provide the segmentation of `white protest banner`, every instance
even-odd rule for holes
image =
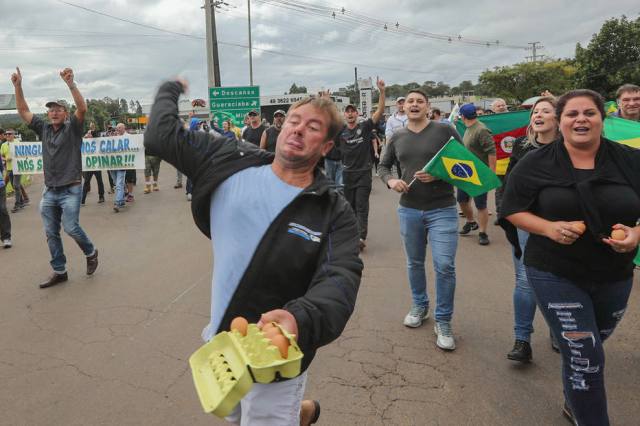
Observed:
[[[83,171],[141,169],[145,168],[143,134],[124,134],[126,135],[83,139],[81,148]],[[42,142],[17,142],[10,145],[13,166],[15,174],[43,174]]]

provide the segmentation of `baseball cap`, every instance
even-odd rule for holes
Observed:
[[[248,116],[256,116],[260,114],[256,111],[256,110],[252,110],[247,113]]]
[[[275,111],[273,115],[275,116],[278,115],[286,116],[286,115],[285,111],[284,111],[280,109],[276,111]]]
[[[352,109],[356,110],[357,111],[358,109],[356,105],[352,104],[348,104],[347,106],[346,104],[345,111],[351,108]]]
[[[405,101],[405,97],[401,96],[397,98],[396,99],[396,103],[403,101]]]
[[[55,106],[62,107],[66,112],[67,108],[65,105],[64,101],[58,100],[56,101],[50,101],[45,104],[46,109],[47,108],[50,108]]]
[[[460,115],[467,119],[472,119],[477,117],[477,114],[475,105],[471,104],[466,104],[461,107],[459,111]]]

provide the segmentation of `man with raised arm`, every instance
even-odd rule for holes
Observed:
[[[77,87],[72,69],[66,68],[60,72],[61,79],[67,84],[76,106],[76,111],[70,115],[64,102],[52,101],[46,103],[48,122],[30,112],[23,93],[21,72],[18,67],[10,78],[14,86],[17,110],[21,118],[39,137],[42,142],[42,148],[45,189],[41,202],[41,212],[51,258],[50,262],[54,273],[44,282],[40,284],[40,288],[47,288],[67,281],[66,260],[60,234],[61,224],[67,234],[74,239],[86,256],[87,265],[86,274],[92,276],[98,265],[98,252],[79,224],[79,215],[82,192],[81,184],[82,174],[81,148],[84,118],[87,108],[85,101]]]
[[[308,425],[318,420],[319,404],[302,400],[308,368],[317,350],[337,338],[342,332],[354,308],[363,265],[358,255],[358,237],[356,220],[345,199],[337,192],[316,165],[333,146],[333,140],[342,127],[342,120],[333,102],[325,97],[305,98],[291,106],[276,142],[275,154],[261,149],[253,144],[185,129],[178,117],[178,98],[187,88],[187,82],[181,79],[161,84],[152,108],[144,142],[146,151],[170,163],[193,181],[192,211],[196,225],[212,242],[214,256],[210,321],[203,332],[203,340],[208,341],[221,331],[228,331],[232,320],[239,315],[259,325],[275,321],[296,337],[303,354],[301,376],[268,384],[255,384],[228,419],[232,424]]]

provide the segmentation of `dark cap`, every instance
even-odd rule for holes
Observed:
[[[256,110],[252,110],[247,113],[247,116],[258,116],[259,114]]]
[[[358,109],[356,105],[352,104],[348,104],[347,106],[346,104],[345,111],[351,108],[352,109],[356,110],[357,111]]]
[[[461,107],[460,108],[459,112],[461,116],[467,119],[473,119],[477,117],[477,113],[475,105],[471,104],[466,104]]]
[[[62,107],[66,112],[67,108],[64,102],[65,101],[60,100],[56,100],[58,101],[50,101],[45,104],[46,109],[47,108],[50,108],[55,106]]]
[[[287,115],[286,114],[285,111],[284,111],[280,109],[276,111],[275,111],[273,115],[274,115],[274,117],[277,115],[282,115],[283,117]]]

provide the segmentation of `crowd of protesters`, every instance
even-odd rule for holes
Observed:
[[[427,247],[431,247],[435,284],[434,328],[436,345],[447,352],[457,348],[452,325],[456,283],[456,255],[459,236],[478,230],[478,244],[489,246],[487,194],[473,197],[424,171],[423,166],[453,137],[496,173],[496,147],[489,130],[480,119],[481,115],[509,113],[506,101],[497,98],[488,111],[469,103],[449,118],[430,106],[428,96],[418,88],[396,99],[395,113],[385,116],[385,82],[378,79],[379,105],[370,117],[363,117],[356,104],[347,104],[342,117],[327,95],[322,93],[275,112],[270,126],[255,109],[247,114],[241,130],[230,120],[209,123],[192,116],[184,122],[177,117],[177,100],[189,85],[181,79],[161,85],[145,136],[144,195],[159,191],[159,169],[163,159],[177,168],[175,188],[182,188],[184,174],[196,225],[208,238],[215,234],[213,249],[219,254],[213,276],[211,320],[202,334],[206,341],[225,328],[239,314],[253,322],[277,321],[296,335],[305,354],[304,371],[316,350],[339,336],[354,308],[363,265],[359,255],[366,247],[370,195],[374,173],[390,189],[400,194],[397,211],[412,302],[402,324],[416,329],[431,317],[425,266]],[[566,416],[579,425],[609,425],[604,379],[604,341],[610,337],[625,312],[633,281],[634,261],[640,239],[640,152],[602,137],[606,115],[602,96],[590,90],[573,90],[556,98],[546,91],[531,107],[527,134],[515,141],[509,165],[495,194],[496,219],[511,244],[515,276],[513,299],[515,343],[507,358],[524,364],[533,360],[531,337],[536,306],[548,325],[553,346],[561,354]],[[40,205],[53,273],[40,287],[47,288],[69,280],[60,235],[61,227],[74,239],[86,257],[88,276],[98,268],[98,251],[80,225],[79,216],[95,177],[99,203],[106,202],[102,171],[82,173],[80,150],[82,138],[127,134],[123,122],[101,134],[91,122],[85,127],[86,104],[74,80],[73,71],[68,68],[59,73],[74,99],[76,109],[72,114],[62,101],[47,102],[47,121],[30,112],[22,90],[21,70],[12,75],[18,114],[42,140],[45,188]],[[307,372],[296,379],[251,390],[252,403],[241,403],[228,420],[239,423],[266,415],[283,424],[301,416],[305,425],[316,421],[320,411],[318,401],[301,401]],[[20,175],[14,173],[10,147],[16,135],[13,129],[0,130],[0,240],[4,248],[12,248],[11,219],[7,205],[6,187],[12,185],[14,202],[11,212],[18,215],[30,202]],[[109,194],[113,193],[113,211],[117,213],[134,202],[135,170],[109,171]],[[618,89],[616,117],[640,122],[640,87],[627,83]],[[259,402],[273,400],[272,392],[293,408],[278,415]],[[261,303],[248,303],[244,296],[250,291],[264,296]],[[456,119],[464,123],[464,137],[453,126]],[[294,253],[302,259],[298,262],[283,261]],[[273,242],[269,247],[259,244],[266,238]],[[244,209],[249,199],[254,209]],[[459,214],[466,219],[459,227]]]

